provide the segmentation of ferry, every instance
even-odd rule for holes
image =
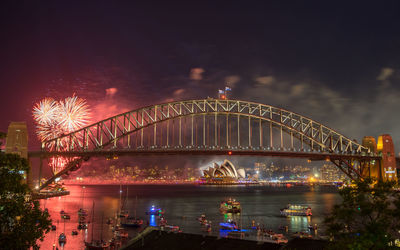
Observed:
[[[286,207],[281,209],[280,212],[282,216],[312,216],[312,214],[311,207],[307,206],[295,205],[290,205],[290,204]]]
[[[225,214],[226,213],[240,213],[241,211],[241,209],[240,202],[239,202],[234,199],[230,198],[228,200],[221,202],[220,207],[220,212]]]

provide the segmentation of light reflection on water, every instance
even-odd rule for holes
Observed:
[[[230,187],[214,186],[168,185],[131,185],[128,190],[129,198],[125,198],[127,192],[126,187],[122,187],[122,203],[126,200],[126,208],[133,217],[136,206],[137,216],[144,219],[144,224],[154,225],[158,220],[158,216],[147,217],[146,213],[153,204],[165,210],[165,217],[169,224],[181,227],[182,231],[191,233],[208,234],[196,219],[202,214],[205,214],[208,220],[212,220],[212,235],[219,235],[219,223],[231,218],[244,228],[250,228],[253,220],[262,227],[278,232],[278,228],[287,225],[290,233],[309,230],[307,226],[317,224],[320,229],[325,214],[338,202],[340,198],[335,187],[318,187],[296,186],[292,187],[244,186],[234,186]],[[54,243],[61,249],[58,244],[58,236],[61,232],[65,232],[67,236],[67,242],[63,249],[84,249],[84,240],[88,241],[92,239],[92,222],[87,230],[79,232],[77,236],[71,236],[72,230],[77,230],[78,220],[77,210],[82,206],[90,212],[88,217],[91,222],[93,200],[95,204],[93,239],[100,239],[101,231],[104,239],[110,239],[112,235],[111,226],[106,224],[107,218],[115,216],[119,205],[119,185],[111,185],[107,186],[86,186],[84,190],[81,186],[68,186],[67,188],[72,193],[68,196],[50,199],[41,201],[42,207],[46,207],[52,216],[53,222],[57,227],[57,231],[50,232],[41,244],[43,249],[51,249]],[[280,209],[289,204],[304,204],[312,207],[313,217],[280,217]],[[230,196],[241,202],[242,214],[238,215],[221,215],[219,211],[219,203]],[[71,215],[71,220],[66,220],[64,229],[64,222],[59,215],[62,209]],[[130,237],[137,233],[137,229],[128,229]],[[137,204],[134,203],[137,195]],[[104,226],[100,227],[103,220]]]

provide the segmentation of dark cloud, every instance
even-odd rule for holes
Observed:
[[[190,4],[167,2],[154,5],[146,2],[134,3],[105,2],[101,3],[81,2],[53,2],[46,3],[10,3],[2,8],[4,37],[0,42],[0,82],[2,89],[0,96],[1,115],[0,130],[6,131],[9,121],[27,120],[32,128],[31,110],[34,103],[47,96],[59,99],[75,94],[88,100],[97,119],[139,107],[167,101],[216,96],[217,90],[228,86],[232,87],[231,98],[254,101],[283,107],[310,117],[352,138],[360,139],[365,135],[392,134],[398,151],[400,147],[400,133],[397,128],[400,120],[397,114],[399,103],[400,35],[397,31],[400,24],[399,3],[395,1],[379,5],[364,3],[362,12],[358,3],[328,5],[320,3],[306,3],[260,2],[254,5],[247,2],[226,4],[203,0],[200,4]],[[37,145],[37,141],[31,140],[32,145]]]

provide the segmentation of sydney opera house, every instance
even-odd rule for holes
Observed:
[[[209,167],[208,169],[204,170],[203,169],[203,174],[204,178],[208,181],[227,182],[236,182],[242,179],[246,178],[244,169],[236,169],[234,165],[228,160],[224,160],[224,161],[220,166],[216,163],[214,163],[214,167]]]

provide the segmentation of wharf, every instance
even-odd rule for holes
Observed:
[[[35,199],[45,199],[49,198],[62,196],[69,195],[70,193],[70,191],[52,191],[50,192],[41,192],[33,193],[32,196]]]
[[[298,238],[290,240],[286,245],[272,243],[230,238],[222,238],[215,236],[170,232],[162,231],[153,227],[148,227],[136,237],[129,241],[126,245],[121,248],[121,250],[142,249],[159,250],[157,249],[170,250],[188,249],[197,250],[213,249],[222,250],[236,250],[250,249],[254,250],[263,249],[277,249],[281,250],[286,249],[309,249],[313,250],[326,249],[328,242],[322,240],[302,239]]]

